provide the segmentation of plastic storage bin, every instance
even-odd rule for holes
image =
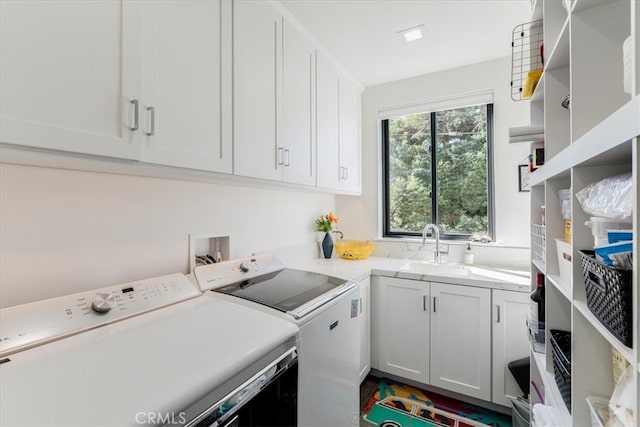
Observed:
[[[534,351],[540,353],[545,353],[545,322],[539,322],[533,318],[532,314],[530,313],[526,322],[528,330],[529,338],[531,345]]]
[[[608,218],[598,217],[591,217],[590,220],[585,222],[585,225],[591,229],[594,239],[594,247],[599,246],[606,245],[609,243],[607,230],[626,230],[631,228],[629,223],[625,223],[617,222],[614,220]]]
[[[559,271],[561,285],[565,290],[569,291],[571,290],[572,276],[572,246],[561,239],[555,238],[557,254]]]
[[[590,409],[591,417],[591,423],[592,427],[603,427],[606,425],[609,418],[609,413],[608,400],[603,398],[588,396],[586,400]]]
[[[571,411],[571,333],[564,331],[552,329],[550,332],[550,341],[552,350],[553,362],[554,378],[562,398],[570,413]]]
[[[621,270],[604,265],[595,258],[593,251],[585,250],[580,252],[582,259],[582,267],[587,299],[587,305],[590,310],[607,329],[626,346],[631,347],[632,343],[632,271]]]
[[[517,400],[513,399],[512,402],[512,427],[526,427],[530,426],[530,409],[529,402],[523,401],[519,399]]]

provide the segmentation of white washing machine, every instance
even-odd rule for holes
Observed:
[[[141,425],[203,425],[210,426],[297,425],[297,359],[298,329],[294,324],[270,315],[221,300],[202,296],[197,286],[182,274],[174,274],[41,301],[0,310],[0,425],[112,426]]]
[[[356,283],[321,274],[287,268],[279,259],[272,255],[263,255],[196,267],[194,273],[201,290],[212,299],[227,301],[261,312],[274,314],[300,327],[298,394],[298,425],[304,427],[329,426],[357,426],[359,422],[359,337],[358,333],[359,289]]]

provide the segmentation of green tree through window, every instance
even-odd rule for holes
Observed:
[[[420,235],[425,224],[436,223],[446,238],[466,238],[473,233],[492,235],[490,178],[492,103],[432,112],[395,117],[382,121],[384,172],[384,193],[385,197],[384,236]]]

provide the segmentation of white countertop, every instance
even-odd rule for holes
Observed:
[[[469,274],[463,276],[432,273],[427,274],[403,269],[407,264],[418,261],[398,258],[370,257],[365,260],[346,260],[341,258],[317,259],[292,263],[287,267],[311,271],[341,278],[347,280],[359,281],[371,275],[385,276],[424,281],[439,282],[469,286],[525,292],[530,292],[530,272],[526,270],[484,266],[480,265],[463,266],[469,268]]]

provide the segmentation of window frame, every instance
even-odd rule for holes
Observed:
[[[392,117],[380,119],[381,142],[382,150],[382,175],[381,179],[382,201],[382,238],[390,238],[422,237],[422,232],[406,232],[390,231],[390,220],[389,161],[389,121]],[[487,235],[495,242],[494,163],[494,115],[493,102],[481,103],[486,106],[487,122]],[[431,200],[431,209],[432,214],[431,223],[438,224],[438,186],[437,155],[436,148],[437,140],[436,117],[438,111],[450,110],[474,106],[479,104],[471,104],[457,107],[446,108],[435,111],[426,112],[421,114],[430,114],[431,127],[430,129],[432,142],[430,151],[431,159],[431,185],[432,189]],[[441,233],[440,238],[444,240],[469,240],[471,234],[455,233]],[[411,113],[405,115],[417,114],[421,113]]]

